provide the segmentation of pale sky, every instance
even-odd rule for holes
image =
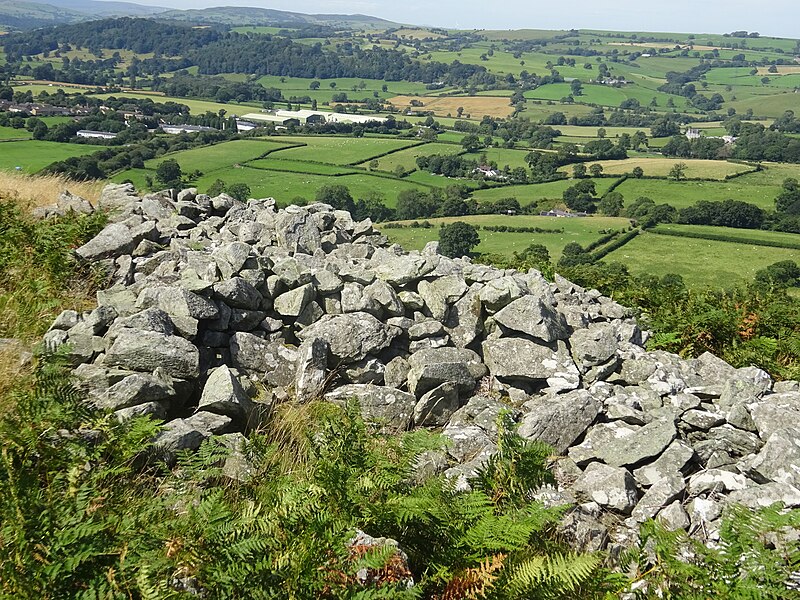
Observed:
[[[706,33],[723,33],[735,30],[757,31],[764,35],[800,38],[800,0],[669,0],[616,0],[612,2],[600,2],[596,0],[404,0],[193,0],[130,0],[138,3],[181,8],[199,8],[226,5],[253,6],[308,13],[362,13],[403,23],[469,29],[516,29],[523,28],[546,29],[584,28],[632,31],[660,31]]]

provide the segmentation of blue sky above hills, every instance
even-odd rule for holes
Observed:
[[[361,13],[406,23],[470,29],[508,29],[529,28],[560,29],[569,27],[637,31],[666,31],[722,33],[735,30],[759,31],[763,35],[772,35],[800,38],[800,0],[763,0],[759,2],[748,0],[667,0],[663,1],[629,0],[616,0],[612,2],[599,2],[595,0],[560,0],[556,1],[522,0],[273,0],[266,2],[255,0],[132,0],[139,3],[186,9],[225,5],[255,6],[308,13]]]

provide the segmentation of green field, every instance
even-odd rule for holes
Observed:
[[[11,127],[0,127],[0,140],[24,140],[31,139],[31,132],[24,128],[20,129],[15,128]]]
[[[728,176],[755,170],[755,168],[745,164],[714,160],[686,159],[658,158],[631,158],[623,160],[597,161],[603,168],[603,174],[620,175],[627,173],[631,173],[634,168],[639,167],[643,169],[645,176],[658,177],[666,177],[675,164],[682,163],[686,166],[685,177],[692,178],[717,179],[721,180]],[[572,168],[560,169],[565,172],[570,173]]]
[[[247,162],[247,167],[277,171],[285,171],[299,173],[303,173],[334,176],[347,174],[358,173],[359,171],[355,169],[333,165],[310,162],[306,161],[286,160],[268,157]]]
[[[122,93],[104,94],[95,94],[92,96],[101,99],[106,99],[110,97],[120,98],[127,98],[150,99],[157,103],[173,102],[186,105],[192,114],[202,114],[206,112],[218,113],[222,109],[227,116],[237,116],[252,112],[263,107],[258,103],[241,104],[233,103],[221,103],[209,101],[166,96],[155,93],[139,92],[120,92]]]
[[[144,166],[149,169],[155,169],[160,163],[169,158],[177,160],[184,172],[198,170],[204,173],[230,168],[234,165],[253,160],[267,153],[290,146],[286,142],[271,139],[267,140],[261,139],[233,140],[210,146],[201,147],[174,153],[146,161]]]
[[[34,173],[54,162],[100,151],[102,147],[90,145],[62,143],[36,140],[0,143],[0,170],[13,170],[18,169],[27,173]]]
[[[442,223],[462,221],[478,226],[487,226],[504,225],[518,227],[538,227],[544,229],[563,229],[563,233],[542,233],[538,234],[479,231],[481,242],[474,250],[480,253],[494,253],[510,256],[513,251],[521,251],[531,244],[536,243],[545,245],[555,261],[559,258],[565,245],[571,242],[576,242],[584,246],[596,240],[602,235],[601,231],[623,229],[629,226],[628,219],[601,217],[575,218],[570,219],[521,215],[511,217],[498,215],[477,215],[462,217],[427,219],[435,226],[429,229],[419,228],[405,228],[401,229],[387,228],[380,229],[392,242],[397,243],[409,250],[421,250],[427,242],[438,239],[439,227]]]
[[[670,273],[680,274],[689,285],[697,287],[729,287],[734,284],[751,280],[757,271],[773,263],[784,260],[800,261],[800,251],[786,249],[689,238],[681,238],[644,232],[624,246],[604,257],[606,262],[620,262],[628,266],[632,274],[645,273],[660,276]]]
[[[354,165],[383,154],[408,147],[416,143],[415,141],[389,138],[364,138],[313,136],[293,136],[289,137],[275,137],[270,139],[289,141],[295,144],[305,144],[301,147],[291,148],[280,151],[274,158],[312,161],[340,165]]]
[[[555,199],[560,201],[564,190],[577,183],[573,180],[565,179],[546,183],[499,187],[479,190],[472,195],[480,202],[495,201],[503,198],[516,197],[520,204],[524,206],[545,199]],[[604,193],[617,179],[613,178],[592,179],[595,183],[598,194]]]
[[[774,201],[780,190],[780,184],[766,185],[760,183],[750,184],[748,178],[757,174],[748,174],[728,181],[680,181],[649,179],[628,179],[615,189],[623,195],[626,205],[632,202],[637,198],[643,196],[649,197],[657,203],[667,203],[679,209],[696,203],[701,200],[716,201],[731,199],[752,203],[766,210],[774,210]]]
[[[440,143],[430,143],[406,148],[392,153],[377,159],[378,163],[377,169],[386,172],[393,172],[398,166],[402,166],[406,171],[417,169],[416,158],[420,156],[441,155],[457,154],[464,151],[460,145]],[[370,161],[365,161],[359,166],[368,167]]]
[[[800,244],[800,234],[772,231],[697,225],[669,224],[661,224],[653,229],[656,233],[673,232],[685,232],[696,235],[721,236],[725,236],[740,239],[744,242],[752,240],[762,241],[773,244],[786,244],[789,246]]]

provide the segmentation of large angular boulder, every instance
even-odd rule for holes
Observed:
[[[524,415],[517,433],[527,439],[542,441],[552,446],[559,453],[565,452],[589,427],[594,422],[602,407],[602,403],[597,400],[586,390],[576,390],[562,395],[542,397],[525,404],[529,412]]]
[[[199,351],[192,343],[178,336],[161,334],[157,332],[131,329],[121,330],[106,354],[105,364],[109,366],[118,366],[130,370],[150,373],[159,368],[172,377],[190,379],[199,377]]]
[[[761,450],[756,456],[750,465],[750,469],[765,480],[788,484],[800,489],[800,427],[792,426],[777,430],[771,435]]]
[[[510,332],[522,333],[547,343],[569,338],[569,331],[566,321],[563,316],[552,307],[545,304],[540,298],[530,295],[525,295],[513,301],[494,315],[494,320]]]
[[[342,362],[351,362],[362,359],[369,354],[376,354],[388,346],[397,333],[391,328],[380,321],[373,315],[363,312],[356,312],[338,315],[325,315],[321,319],[302,330],[297,335],[302,341],[314,338],[325,340],[329,344],[330,353],[335,360]]]
[[[231,417],[234,421],[246,425],[254,413],[254,406],[249,395],[241,384],[237,375],[226,365],[222,365],[211,372],[203,388],[202,395],[199,402],[198,409]]]
[[[554,389],[565,390],[577,388],[580,382],[579,372],[564,343],[545,345],[521,338],[496,338],[486,340],[483,344],[484,359],[491,374],[499,379],[512,382],[535,383],[545,382]]]
[[[625,469],[611,466],[600,463],[591,463],[585,470],[572,487],[571,491],[580,499],[584,499],[595,502],[609,510],[626,515],[631,513],[638,501],[639,496],[633,476]]]
[[[411,355],[408,360],[410,367],[407,377],[409,390],[418,397],[447,382],[455,383],[460,392],[465,393],[472,391],[477,380],[486,374],[486,369],[478,355],[470,350],[450,347],[434,348],[419,351]]]

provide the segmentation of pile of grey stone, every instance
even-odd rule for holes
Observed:
[[[594,290],[586,290],[558,276],[552,284],[535,271],[522,273],[440,256],[433,242],[421,252],[406,252],[386,240],[369,220],[355,223],[350,214],[322,204],[278,209],[271,198],[239,202],[223,194],[212,198],[190,189],[137,196],[131,185],[109,185],[97,205],[114,215],[109,225],[75,254],[108,274],[109,287],[97,294],[98,308],[82,314],[67,310],[56,319],[44,340],[52,350],[65,345],[77,381],[94,404],[123,418],[149,414],[166,422],[155,444],[168,456],[180,449],[194,449],[213,434],[235,440],[263,422],[276,403],[320,399],[341,404],[357,399],[365,421],[388,433],[422,427],[438,430],[449,442],[445,450],[423,454],[417,467],[420,478],[442,472],[464,490],[483,463],[497,450],[498,420],[504,414],[516,421],[521,436],[550,444],[559,456],[553,462],[559,485],[531,492],[545,502],[576,505],[562,527],[579,548],[594,549],[630,543],[640,523],[651,517],[707,540],[718,536],[721,513],[727,504],[800,506],[800,383],[775,381],[755,367],[737,369],[709,354],[691,360],[643,349],[646,339],[629,310]]]

